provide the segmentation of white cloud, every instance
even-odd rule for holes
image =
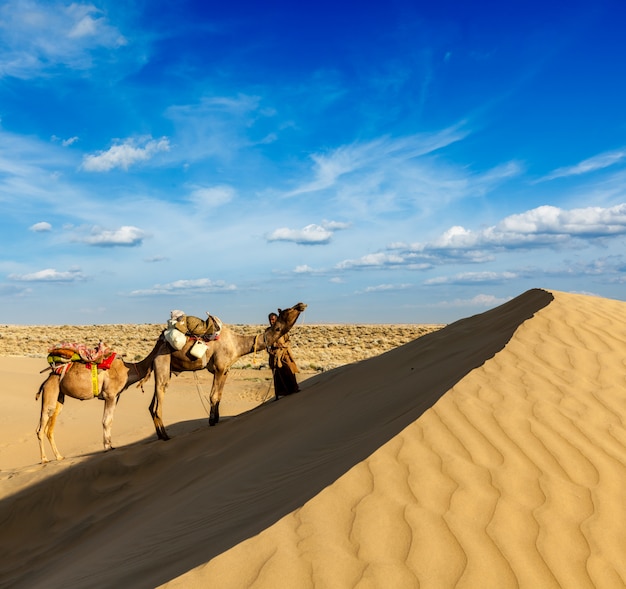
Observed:
[[[407,258],[401,254],[378,252],[380,253],[367,254],[358,259],[348,260],[344,260],[336,265],[336,269],[345,269],[394,266],[405,265],[407,262]]]
[[[296,266],[293,273],[302,274],[313,273],[314,269],[308,265],[303,265]]]
[[[25,79],[40,75],[60,66],[76,69],[86,69],[92,67],[92,51],[102,49],[116,49],[126,44],[126,40],[116,27],[111,25],[102,11],[96,8],[93,4],[49,2],[38,2],[34,0],[10,0],[2,3],[0,10],[0,77],[8,75]]]
[[[330,240],[333,234],[332,232],[319,225],[314,224],[310,224],[301,229],[280,228],[273,231],[267,236],[267,240],[271,242],[276,241],[285,241],[292,242],[303,245],[312,245],[327,244]]]
[[[15,281],[26,282],[73,282],[85,280],[86,278],[80,269],[74,269],[67,271],[58,271],[51,268],[46,269],[31,273],[25,274],[10,274],[8,278]]]
[[[583,236],[588,237],[595,237],[626,234],[626,203],[609,208],[591,207],[578,209],[566,210],[551,206],[542,206],[518,215],[513,215],[504,219],[495,229],[494,234],[499,233],[513,235],[517,234],[536,235],[561,235],[569,237]]]
[[[40,223],[33,224],[29,229],[34,232],[47,232],[51,231],[52,227],[51,223],[45,222],[38,222]]]
[[[394,243],[388,246],[387,251],[364,255],[357,259],[344,260],[335,266],[339,269],[346,269],[370,267],[387,267],[402,266],[420,270],[433,265],[454,262],[482,263],[494,260],[494,252],[510,249],[531,249],[551,247],[575,247],[585,240],[605,239],[626,234],[626,202],[609,208],[595,207],[566,210],[551,206],[544,206],[504,218],[500,223],[477,232],[460,226],[453,226],[430,243]]]
[[[131,165],[150,160],[156,153],[169,151],[170,147],[169,139],[165,137],[157,140],[147,137],[141,138],[130,138],[120,143],[117,143],[106,151],[101,151],[94,155],[88,155],[84,157],[82,168],[87,171],[94,172],[102,172],[109,171],[114,168],[120,168],[127,170]]]
[[[334,232],[346,229],[351,226],[349,223],[324,220],[321,225],[315,224],[308,225],[301,229],[279,228],[275,230],[266,236],[267,241],[285,241],[297,243],[303,245],[311,245],[328,244],[333,236]]]
[[[569,242],[575,239],[592,239],[626,234],[626,202],[609,208],[594,207],[566,210],[547,205],[504,218],[500,223],[480,231],[472,231],[459,226],[452,227],[430,244],[413,244],[407,248],[415,252],[424,252],[436,250],[471,249],[490,247],[512,248],[523,247],[536,247]]]
[[[584,174],[592,172],[612,166],[621,162],[626,158],[626,149],[621,149],[613,151],[606,152],[587,159],[575,165],[559,168],[547,175],[537,181],[543,181],[552,180],[557,178],[566,177]]]
[[[118,229],[113,231],[100,229],[98,228],[93,230],[91,235],[82,239],[81,242],[91,245],[101,247],[111,247],[118,246],[133,247],[141,245],[146,236],[145,232],[138,228],[133,226],[123,226]]]
[[[229,284],[224,281],[213,281],[207,278],[202,279],[180,280],[164,284],[157,284],[148,289],[138,290],[131,291],[131,296],[161,295],[166,294],[175,294],[195,292],[205,293],[208,292],[227,292],[234,291],[238,288],[233,284]]]

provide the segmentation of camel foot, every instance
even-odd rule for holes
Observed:
[[[43,465],[48,463],[51,461],[46,457],[44,458],[42,458],[41,463]],[[55,456],[55,458],[57,461],[61,461],[65,459],[65,457],[61,455],[57,455],[59,456]]]

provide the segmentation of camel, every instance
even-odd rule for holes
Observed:
[[[82,401],[95,398],[91,370],[81,363],[73,362],[62,376],[52,372],[41,385],[35,397],[37,399],[42,395],[41,417],[36,431],[39,443],[42,465],[48,462],[44,447],[43,437],[45,432],[57,461],[64,459],[57,448],[54,437],[54,429],[57,418],[63,407],[65,395]],[[160,339],[147,357],[137,363],[128,363],[117,357],[113,361],[110,368],[106,370],[98,370],[98,397],[105,402],[102,422],[104,450],[112,450],[111,430],[116,404],[121,393],[131,385],[137,383],[143,384],[150,372],[155,357],[166,344]]]
[[[216,425],[219,420],[219,406],[229,369],[237,359],[253,352],[265,350],[292,328],[299,316],[308,306],[302,302],[284,310],[279,309],[279,319],[262,333],[255,336],[245,336],[236,333],[224,325],[217,340],[206,342],[208,347],[202,358],[197,359],[188,353],[195,341],[190,338],[181,350],[176,351],[168,343],[154,358],[153,367],[155,374],[155,392],[149,408],[155,427],[158,439],[169,440],[162,418],[162,412],[165,393],[170,381],[172,373],[177,374],[181,372],[206,369],[214,375],[210,395],[210,406],[209,425]],[[161,340],[165,341],[162,333]]]

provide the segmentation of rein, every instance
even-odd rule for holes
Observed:
[[[209,415],[210,417],[210,411],[208,410],[207,409],[205,401],[205,396],[203,396],[200,384],[197,373],[197,371],[193,371],[193,375],[196,383],[196,388],[202,405],[208,417]]]

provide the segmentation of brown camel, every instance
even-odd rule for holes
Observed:
[[[190,355],[189,351],[195,341],[190,338],[181,350],[176,351],[168,344],[154,358],[153,367],[155,374],[155,392],[149,408],[155,425],[157,437],[163,440],[169,439],[162,418],[164,396],[172,374],[187,371],[206,369],[214,375],[210,395],[210,407],[209,424],[216,425],[219,420],[219,406],[229,369],[237,359],[255,351],[262,351],[273,345],[275,341],[291,329],[300,315],[306,308],[307,304],[299,303],[288,309],[279,310],[279,319],[263,332],[255,336],[245,336],[235,333],[226,326],[222,327],[219,339],[207,342],[208,347],[203,357],[198,359]],[[162,334],[161,339],[165,341]]]
[[[44,432],[47,437],[57,460],[63,459],[57,448],[54,437],[54,429],[57,418],[63,407],[65,396],[81,400],[95,399],[94,394],[91,370],[81,363],[73,362],[63,376],[52,373],[41,385],[36,395],[36,400],[43,392],[40,421],[37,430],[42,463],[49,462],[45,453],[43,440]],[[138,363],[128,363],[117,357],[113,360],[110,369],[98,370],[98,397],[105,402],[102,422],[103,428],[103,441],[105,450],[113,449],[111,441],[111,430],[115,407],[121,393],[131,385],[141,381],[141,385],[150,373],[152,364],[159,351],[165,346],[165,342],[160,339],[148,356]]]

